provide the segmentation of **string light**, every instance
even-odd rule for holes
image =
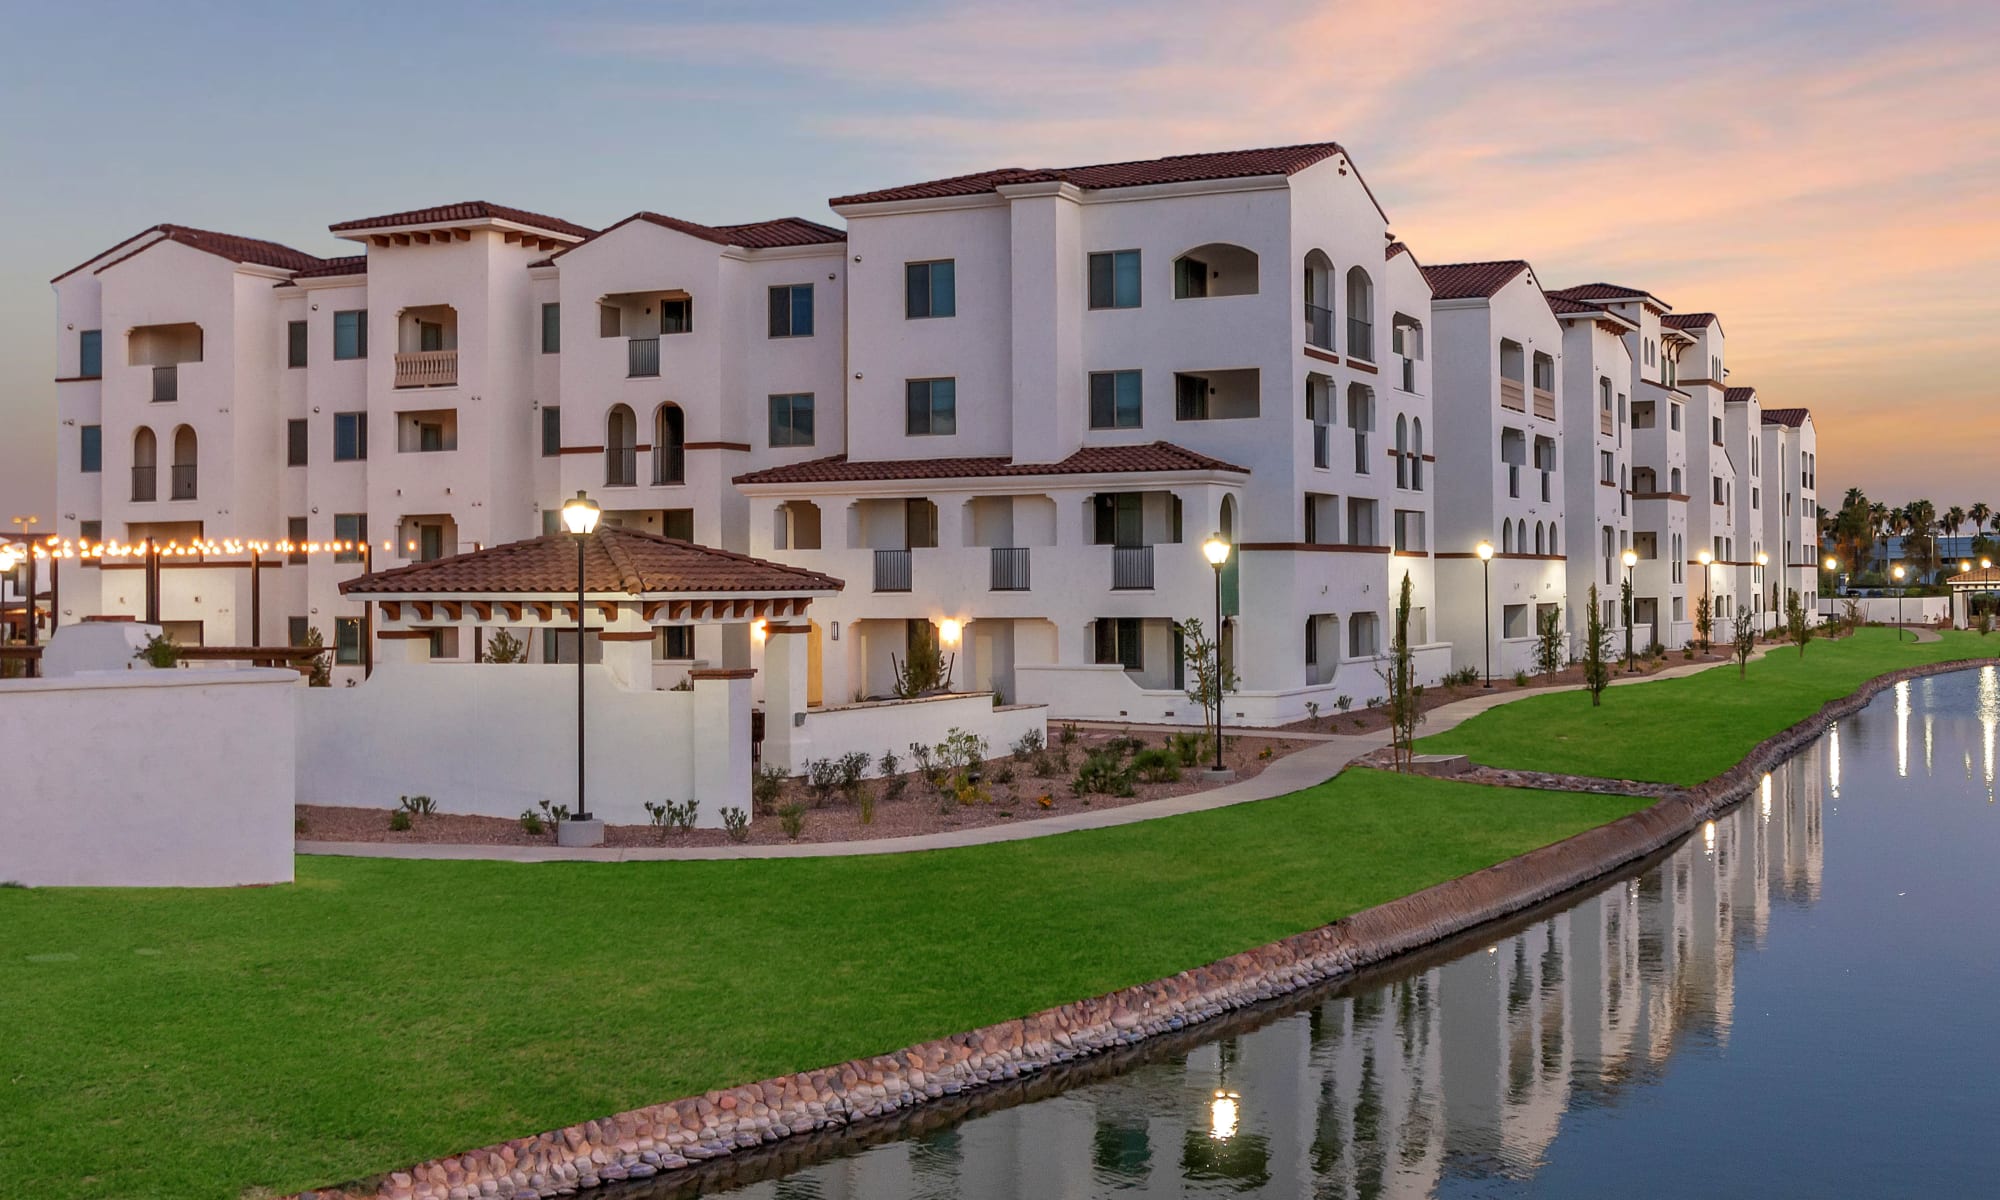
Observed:
[[[363,554],[371,548],[356,540],[303,541],[250,539],[233,537],[156,540],[149,545],[145,540],[129,542],[112,539],[99,541],[75,540],[52,535],[45,539],[27,543],[0,543],[0,570],[11,569],[12,564],[31,555],[38,561],[145,558],[150,554],[165,558],[225,556],[278,553],[294,556],[320,554]],[[381,550],[388,552],[393,545],[385,539]]]

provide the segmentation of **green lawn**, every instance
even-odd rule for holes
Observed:
[[[1158,977],[1261,944],[1557,840],[1639,806],[1622,798],[1518,792],[1359,771],[1286,798],[1125,827],[943,852],[862,858],[672,863],[530,865],[304,858],[295,886],[213,891],[0,890],[0,1176],[9,1194],[38,1197],[232,1197],[325,1184],[651,1102],[890,1049]]]
[[[1756,744],[1815,712],[1824,703],[1853,693],[1870,678],[1910,665],[2000,655],[2000,638],[1948,631],[1938,643],[1899,642],[1893,629],[1861,629],[1854,637],[1810,643],[1803,658],[1790,646],[1774,647],[1741,678],[1734,663],[1690,676],[1607,689],[1600,708],[1593,709],[1585,692],[1565,692],[1524,698],[1481,715],[1452,730],[1419,740],[1418,751],[1469,755],[1475,762],[1498,767],[1689,785],[1710,779],[1739,762]]]

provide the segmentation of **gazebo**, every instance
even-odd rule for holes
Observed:
[[[1974,596],[1980,594],[2000,594],[2000,567],[1984,567],[1947,575],[1945,581],[1951,589],[1954,628],[1969,628],[1971,602]]]
[[[841,590],[842,582],[819,573],[632,530],[603,526],[583,538],[583,603],[578,605],[578,539],[556,534],[362,575],[341,584],[343,595],[365,601],[372,672],[357,688],[313,690],[305,703],[300,750],[301,802],[381,807],[403,795],[428,794],[446,811],[513,817],[545,800],[566,804],[576,785],[571,728],[579,648],[586,660],[590,809],[617,823],[645,822],[647,801],[696,800],[700,825],[720,826],[722,807],[750,808],[752,640],[763,636],[763,689],[771,736],[782,739],[805,706],[805,615],[814,598]],[[706,641],[720,650],[666,688],[655,682],[655,648],[668,628],[690,631],[720,626]],[[434,662],[434,650],[478,644],[499,629],[560,648],[540,661],[484,664],[477,654]]]

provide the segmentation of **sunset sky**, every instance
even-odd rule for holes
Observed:
[[[445,201],[487,199],[603,226],[641,207],[714,223],[796,214],[829,221],[828,195],[993,166],[1050,166],[1329,138],[1346,145],[1421,261],[1527,257],[1549,285],[1604,280],[1646,288],[1681,310],[1721,313],[1736,383],[1756,384],[1767,405],[1807,405],[1819,416],[1822,498],[1857,484],[1879,499],[2000,503],[2000,399],[1994,349],[2000,321],[2000,4],[1527,0],[1091,4],[1021,0],[1008,4],[653,3],[640,4],[13,5],[0,51],[0,213],[13,237],[0,292],[0,512],[51,511],[55,324],[49,278],[149,224],[169,221],[278,240],[315,253],[352,252],[325,232],[329,222]]]

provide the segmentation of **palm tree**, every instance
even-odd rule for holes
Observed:
[[[1976,502],[1969,507],[1967,513],[1973,532],[1977,535],[1987,524],[1989,519],[1994,515],[1991,506],[1983,502]]]
[[[1936,538],[1938,520],[1935,505],[1927,500],[1917,500],[1910,503],[1905,511],[1904,558],[1915,562],[1924,577],[1934,576],[1939,564],[1939,550]]]
[[[1942,515],[1941,524],[1947,536],[1955,539],[1966,518],[1966,511],[1958,505],[1953,505]]]
[[[1879,501],[1871,503],[1868,508],[1869,521],[1872,534],[1869,557],[1879,563],[1884,559],[1881,544],[1890,524],[1890,511],[1887,505]]]

